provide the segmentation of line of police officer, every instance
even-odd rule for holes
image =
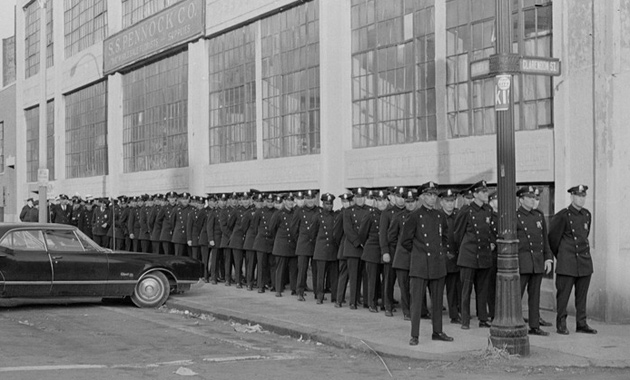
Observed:
[[[75,225],[99,244],[113,249],[190,256],[204,261],[204,279],[214,284],[223,282],[263,293],[269,288],[280,298],[287,282],[299,301],[305,301],[307,270],[311,267],[315,302],[322,304],[327,290],[336,308],[347,301],[350,309],[357,309],[360,303],[371,312],[378,312],[378,299],[382,299],[381,308],[389,318],[393,316],[395,301],[393,297],[394,285],[397,279],[401,294],[400,306],[405,320],[411,320],[411,345],[418,344],[420,318],[432,318],[433,340],[452,341],[442,330],[442,301],[445,287],[450,320],[467,330],[470,324],[470,296],[474,286],[480,327],[488,327],[494,313],[493,279],[496,275],[496,232],[497,215],[485,181],[481,181],[460,193],[448,188],[439,192],[437,183],[428,182],[417,188],[398,187],[387,190],[370,190],[361,188],[339,195],[343,208],[333,212],[334,194],[321,194],[322,207],[317,206],[317,194],[314,190],[281,194],[252,192],[225,194],[210,194],[206,197],[170,193],[110,199],[59,196],[59,202],[50,206],[50,222]],[[586,324],[585,305],[592,266],[584,263],[588,255],[588,231],[590,227],[590,213],[581,206],[573,205],[554,216],[549,237],[543,215],[537,208],[538,188],[524,187],[517,191],[520,204],[517,214],[522,294],[528,289],[530,334],[547,335],[539,326],[548,325],[539,316],[540,287],[544,271],[550,273],[553,253],[558,257],[556,284],[558,288],[558,333],[566,334],[566,306],[572,287],[576,287],[577,331],[597,333]],[[20,216],[22,221],[37,221],[37,202],[29,199]],[[567,249],[577,246],[577,269],[565,259]],[[584,199],[586,187],[582,185],[568,190],[577,198]],[[459,193],[465,201],[461,211],[454,208]],[[426,294],[428,288],[431,300],[431,311],[427,310]],[[582,236],[578,237],[574,223],[579,224]],[[349,286],[349,297],[346,301],[346,291]]]

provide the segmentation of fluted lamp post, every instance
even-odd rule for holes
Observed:
[[[47,167],[47,77],[46,73],[47,69],[47,37],[46,28],[47,6],[47,0],[38,0],[40,8],[40,93],[39,116],[39,157],[38,180],[39,204],[39,210],[38,219],[40,223],[44,223],[48,221],[47,193],[47,189],[49,177],[49,171]]]

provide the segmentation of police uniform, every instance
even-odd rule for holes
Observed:
[[[424,297],[428,287],[431,292],[433,340],[453,341],[442,330],[442,311],[444,280],[446,276],[446,254],[448,242],[448,225],[442,212],[424,204],[411,212],[402,230],[400,237],[400,244],[405,250],[410,252],[409,275],[410,279],[411,345],[418,344],[420,322]],[[433,182],[428,182],[420,186],[419,193],[423,195],[434,194],[437,198],[437,184]]]
[[[161,194],[154,196],[154,204],[150,213],[149,220],[149,224],[151,228],[151,234],[150,238],[152,246],[152,252],[156,254],[164,254],[161,243],[160,238],[164,215],[162,212],[163,207],[162,202],[164,198]]]
[[[295,253],[298,232],[296,226],[293,222],[294,210],[287,208],[285,203],[284,207],[276,212],[273,216],[270,223],[270,227],[272,234],[275,238],[272,253],[276,259],[275,288],[277,297],[281,296],[284,286],[284,272],[288,267],[290,287],[292,294],[296,294],[297,282],[297,257]],[[293,202],[293,195],[288,195],[284,197],[284,202]]]
[[[225,207],[217,209],[218,213],[218,220],[222,233],[220,241],[216,242],[222,251],[222,257],[224,265],[224,271],[226,286],[232,285],[232,269],[231,250],[229,247],[229,242],[232,232],[233,227],[228,224],[235,209],[230,205],[226,205]],[[235,198],[235,194],[227,196],[226,201],[231,202]]]
[[[124,236],[122,222],[122,208],[118,203],[118,199],[112,199],[110,209],[113,222],[110,225],[108,230],[107,235],[109,239],[109,248],[116,250],[124,250]]]
[[[517,209],[517,237],[519,241],[518,248],[519,267],[521,290],[521,298],[527,287],[528,293],[528,320],[530,328],[530,334],[543,335],[549,335],[540,329],[540,315],[539,311],[540,295],[540,289],[545,270],[545,263],[554,261],[548,242],[547,228],[544,216],[538,209],[528,209],[522,205]],[[535,188],[531,186],[526,186],[519,189],[516,194],[519,198],[528,197],[535,198]]]
[[[64,224],[71,225],[71,221],[72,211],[71,207],[65,203],[68,199],[67,195],[62,194],[58,197],[65,202],[64,203],[56,205],[53,207],[51,207],[51,219],[52,223]]]
[[[209,241],[209,245],[211,249],[211,263],[210,267],[211,271],[211,283],[216,284],[223,279],[225,269],[223,263],[223,249],[221,246],[221,241],[223,234],[220,219],[220,214],[225,206],[225,202],[227,201],[228,195],[224,193],[216,196],[216,199],[220,206],[211,208],[208,214],[206,225],[207,232]]]
[[[235,282],[237,288],[242,288],[243,279],[242,266],[243,268],[244,244],[245,236],[247,231],[244,229],[242,224],[244,215],[249,211],[249,209],[239,205],[233,209],[233,211],[228,222],[228,227],[231,231],[230,239],[228,243],[231,253],[228,257],[226,254],[226,270],[231,267],[232,262],[235,270]],[[250,197],[250,195],[244,192],[240,197],[241,199]]]
[[[590,212],[585,208],[578,208],[573,204],[554,215],[550,223],[549,234],[549,241],[550,247],[557,260],[556,268],[557,308],[556,326],[559,334],[569,334],[566,326],[567,306],[572,289],[575,287],[576,332],[595,333],[598,332],[587,325],[586,312],[587,296],[593,269],[593,265],[588,238],[591,229],[592,217]],[[579,185],[569,189],[568,192],[576,196],[586,196],[587,186]]]
[[[145,194],[140,197],[144,203],[142,206],[139,206],[139,214],[140,216],[139,221],[140,227],[139,231],[139,235],[137,238],[140,242],[140,248],[141,252],[148,253],[152,252],[151,239],[152,227],[151,229],[150,221],[152,206],[147,203],[151,202],[151,197],[147,194]]]
[[[385,315],[390,317],[393,316],[393,311],[394,289],[396,278],[396,271],[392,267],[395,250],[395,244],[392,245],[388,237],[388,231],[396,214],[406,209],[391,204],[386,210],[381,213],[381,218],[379,224],[379,242],[382,255],[389,254],[389,262],[383,263],[383,304],[385,308]],[[401,187],[391,188],[391,193],[393,197],[403,197],[405,189]],[[391,250],[390,246],[394,246],[394,250]]]
[[[363,251],[361,259],[365,264],[365,268],[367,273],[367,292],[364,293],[364,303],[367,303],[370,312],[378,312],[378,296],[377,289],[380,289],[380,274],[382,271],[382,256],[379,239],[380,235],[380,223],[382,211],[377,208],[372,208],[369,213],[365,215],[360,225],[359,232],[360,240],[363,247]],[[387,198],[386,192],[381,190],[374,193],[374,197],[378,199],[383,200]]]
[[[172,241],[173,233],[173,221],[174,223],[173,215],[175,212],[177,207],[177,203],[176,205],[178,195],[176,192],[172,191],[166,194],[167,200],[173,198],[174,202],[168,201],[170,202],[162,207],[161,213],[158,217],[162,222],[162,226],[160,234],[160,240],[162,244],[162,248],[165,255],[174,255],[174,250]]]
[[[297,285],[298,300],[304,301],[304,292],[307,287],[307,273],[310,262],[312,269],[312,285],[313,291],[315,291],[317,274],[317,266],[312,261],[315,245],[315,241],[309,233],[311,228],[311,222],[314,216],[322,210],[319,207],[314,205],[311,208],[305,205],[296,210],[293,222],[297,230],[298,235],[296,247],[297,263],[298,268]],[[316,195],[314,190],[309,190],[300,195],[303,198],[313,199]]]
[[[210,281],[209,267],[210,265],[210,254],[209,239],[207,225],[211,210],[209,205],[209,201],[210,197],[205,198],[201,198],[200,202],[206,203],[203,208],[199,212],[199,219],[203,220],[203,223],[200,227],[199,240],[200,252],[201,256],[200,260],[202,261],[204,268],[203,280],[206,282]]]
[[[342,227],[342,233],[339,247],[337,251],[338,267],[338,274],[337,293],[336,297],[335,307],[341,307],[345,301],[345,297],[349,275],[348,271],[347,260],[344,253],[347,242],[347,237],[343,228],[344,215],[349,211],[353,201],[354,195],[350,192],[346,192],[338,197],[341,199],[342,203],[347,202],[349,207],[344,207],[340,210],[339,215]]]
[[[271,253],[273,249],[274,237],[271,228],[271,220],[275,212],[273,205],[274,196],[268,193],[265,199],[266,205],[255,212],[250,227],[256,230],[256,234],[252,248],[257,252],[257,284],[259,293],[264,293],[266,286],[272,286],[272,275],[271,271],[272,263],[274,259]]]
[[[461,308],[463,329],[468,329],[470,324],[470,301],[473,284],[474,284],[477,299],[477,305],[487,305],[488,283],[493,262],[492,251],[492,245],[496,244],[496,233],[494,226],[492,208],[487,204],[478,205],[475,200],[469,205],[464,206],[456,216],[454,231],[455,243],[459,245],[458,266],[460,266],[460,273],[462,285],[462,303]],[[486,307],[479,307],[478,314],[480,327],[489,327]],[[486,181],[481,181],[471,186],[470,192],[487,191]]]
[[[349,308],[356,309],[359,302],[359,292],[362,270],[362,266],[361,257],[363,253],[363,246],[359,237],[359,230],[361,222],[365,216],[369,214],[370,208],[364,204],[362,205],[357,205],[356,200],[361,197],[366,198],[367,190],[361,187],[355,190],[354,194],[355,204],[346,210],[343,215],[343,227],[345,236],[343,256],[347,261],[348,278],[350,291]]]
[[[130,250],[134,252],[141,252],[141,247],[139,238],[141,229],[140,222],[141,215],[140,211],[140,207],[138,205],[139,197],[135,196],[131,199],[129,207],[130,210],[127,222],[127,228],[132,245]]]
[[[458,251],[458,246],[455,242],[454,235],[454,227],[456,215],[459,211],[456,207],[450,214],[446,213],[442,208],[442,212],[446,220],[448,226],[447,233],[448,240],[447,247],[447,255],[446,262],[447,274],[445,280],[445,285],[447,296],[447,300],[449,315],[452,323],[461,323],[461,318],[459,312],[461,305],[461,293],[462,287],[460,277],[460,269],[457,265]],[[441,199],[450,198],[456,199],[457,195],[453,190],[448,189],[440,193]]]
[[[175,256],[188,256],[188,238],[189,234],[187,230],[189,216],[192,211],[193,213],[193,207],[189,204],[191,195],[187,192],[185,192],[180,195],[180,203],[174,208],[174,212],[171,215],[171,224],[173,227],[171,241],[173,245]]]
[[[391,224],[388,230],[388,239],[390,243],[389,251],[394,253],[392,261],[392,268],[396,271],[396,275],[401,295],[400,305],[403,310],[403,319],[410,320],[410,295],[409,270],[410,262],[409,251],[404,248],[400,243],[400,236],[406,222],[409,217],[411,212],[406,208],[395,214]],[[406,190],[406,201],[415,202],[415,196],[411,190]]]
[[[199,260],[201,260],[200,248],[201,248],[200,238],[203,230],[206,240],[207,245],[207,232],[205,232],[205,220],[206,214],[202,204],[203,199],[198,196],[191,196],[192,210],[188,215],[186,230],[187,234],[187,242],[189,245],[192,258]],[[207,270],[206,268],[204,271],[204,278],[206,278]]]
[[[106,240],[107,231],[110,225],[111,217],[109,214],[109,209],[106,204],[106,200],[101,198],[98,200],[97,207],[93,209],[92,224],[92,236],[94,241],[99,245],[103,247],[107,248],[108,244]]]
[[[318,304],[322,304],[324,299],[325,287],[326,279],[329,279],[331,286],[331,302],[336,303],[338,278],[338,273],[337,256],[339,244],[343,233],[342,220],[339,212],[333,211],[331,206],[330,210],[323,209],[312,216],[308,233],[315,242],[313,254],[313,259],[317,268],[317,276],[314,292]],[[336,197],[332,194],[326,193],[321,196],[320,200],[331,205]]]
[[[257,227],[253,225],[254,217],[257,211],[262,207],[263,195],[262,193],[257,193],[253,195],[254,201],[257,206],[247,208],[242,217],[241,223],[241,227],[245,234],[243,245],[243,250],[245,251],[246,263],[246,280],[247,290],[251,291],[254,287],[255,271],[257,267],[257,254],[254,248],[254,244],[257,232]]]

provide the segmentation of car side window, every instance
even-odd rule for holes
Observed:
[[[72,230],[46,230],[45,233],[46,242],[49,251],[62,252],[84,252],[83,246],[75,234]]]
[[[23,230],[21,231],[11,231],[4,236],[0,242],[0,246],[15,250],[24,251],[45,251],[45,247],[41,232],[37,230]]]

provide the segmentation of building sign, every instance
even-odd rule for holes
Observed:
[[[495,111],[509,111],[510,101],[511,75],[497,75],[495,78]]]
[[[188,0],[178,3],[104,40],[104,52],[103,56],[104,66],[103,70],[106,75],[155,54],[191,41],[205,34],[205,5],[204,0]]]

